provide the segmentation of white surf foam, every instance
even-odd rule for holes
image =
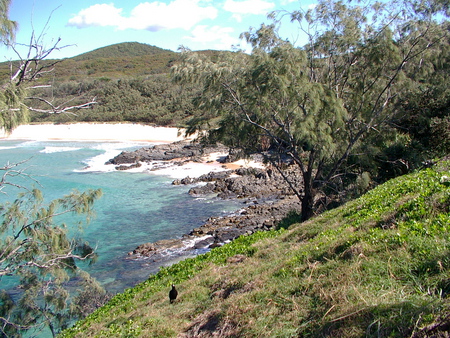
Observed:
[[[52,146],[48,146],[39,152],[44,153],[48,153],[46,154],[61,152],[77,151],[78,150],[82,148],[72,147],[62,147]]]
[[[76,172],[109,172],[115,170],[115,165],[105,164],[107,162],[111,159],[118,155],[123,151],[131,148],[138,147],[150,147],[153,143],[141,143],[130,142],[116,143],[110,142],[112,143],[101,143],[96,145],[91,149],[99,150],[103,152],[96,156],[89,158],[83,161],[85,165],[84,169],[74,170]]]

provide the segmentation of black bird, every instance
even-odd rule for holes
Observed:
[[[171,303],[172,303],[176,300],[178,293],[178,292],[175,287],[176,286],[172,284],[172,288],[169,293],[170,304]]]

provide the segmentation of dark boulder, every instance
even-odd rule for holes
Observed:
[[[113,164],[117,165],[131,163],[135,163],[138,161],[144,162],[159,161],[170,161],[181,158],[189,158],[190,161],[202,161],[201,157],[214,152],[226,152],[227,148],[221,145],[215,146],[205,146],[201,144],[183,141],[167,144],[161,144],[151,147],[143,148],[133,151],[124,151],[112,159],[106,162],[106,164]]]

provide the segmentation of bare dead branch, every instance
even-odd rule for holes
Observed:
[[[16,183],[13,183],[9,180],[14,177],[23,177],[31,180],[38,184],[40,183],[30,175],[25,172],[28,168],[14,169],[26,162],[30,160],[29,159],[16,163],[11,163],[13,164],[8,163],[2,167],[0,167],[0,171],[4,172],[0,180],[0,193],[7,194],[3,190],[5,186],[12,186],[20,189],[29,190],[26,187]]]
[[[38,100],[45,103],[46,104],[51,108],[49,109],[42,109],[34,108],[30,106],[26,107],[31,111],[42,113],[54,114],[69,113],[75,115],[72,111],[75,110],[85,109],[89,109],[93,107],[94,104],[97,104],[96,97],[92,98],[91,101],[78,105],[69,106],[65,106],[65,104],[55,106],[49,101],[39,97],[27,97],[27,99],[31,99]]]

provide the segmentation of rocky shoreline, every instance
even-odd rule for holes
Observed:
[[[196,197],[214,194],[219,198],[226,199],[238,199],[242,204],[242,208],[234,213],[225,217],[210,217],[204,224],[178,239],[171,239],[142,244],[128,254],[128,259],[149,259],[154,262],[164,263],[170,256],[190,256],[200,251],[205,251],[231,241],[240,236],[251,234],[255,232],[273,229],[285,217],[292,211],[300,211],[300,204],[278,172],[269,168],[240,167],[236,168],[231,164],[236,158],[223,146],[205,147],[199,144],[184,142],[159,145],[130,152],[123,152],[107,163],[115,165],[117,170],[126,170],[140,166],[144,163],[149,164],[161,161],[168,162],[172,165],[183,165],[190,162],[203,162],[211,153],[229,153],[217,159],[223,166],[223,171],[213,172],[193,178],[189,177],[174,180],[173,185],[192,185],[189,194]],[[291,173],[296,180],[296,184],[302,184],[300,179]]]

